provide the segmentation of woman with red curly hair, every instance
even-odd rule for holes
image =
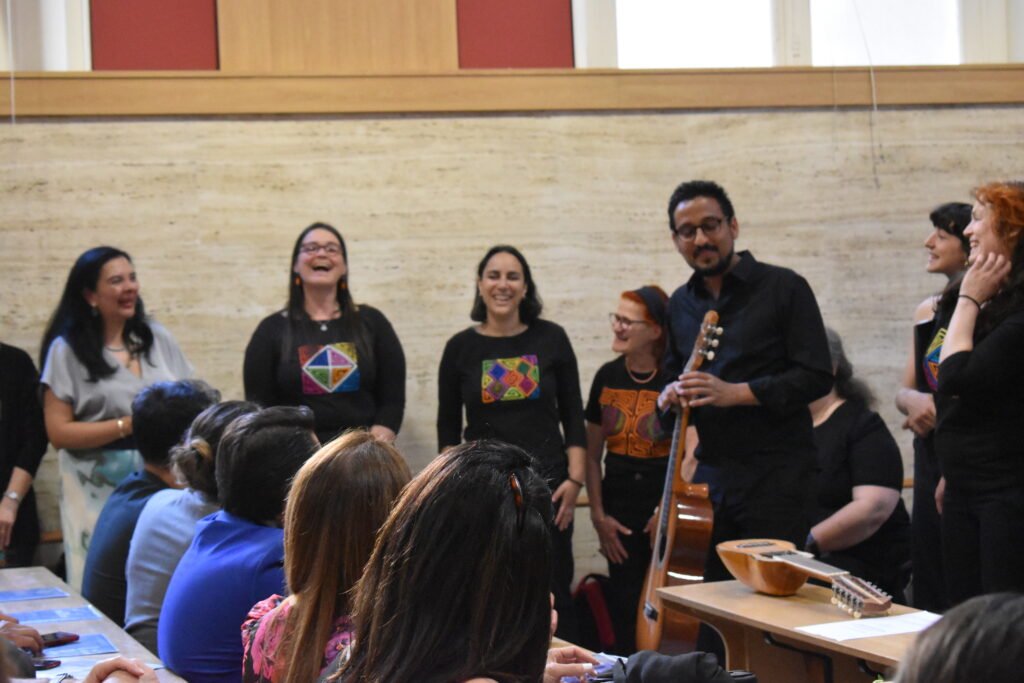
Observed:
[[[969,267],[963,279],[957,301],[941,351],[936,398],[937,421],[935,443],[944,479],[935,497],[942,513],[943,551],[950,602],[954,605],[976,595],[1000,591],[1024,592],[1024,556],[1018,549],[1024,534],[1024,388],[1024,234],[1024,182],[996,182],[976,188],[971,222],[964,232],[970,244]]]

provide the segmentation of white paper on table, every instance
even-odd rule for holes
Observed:
[[[797,627],[795,630],[837,641],[911,633],[915,633],[925,629],[940,619],[941,615],[925,611],[919,611],[896,616],[858,619]]]

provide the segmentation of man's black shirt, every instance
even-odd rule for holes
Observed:
[[[733,384],[747,382],[761,405],[724,407],[701,406],[692,412],[692,423],[697,429],[700,441],[697,456],[702,462],[718,466],[770,464],[762,460],[763,456],[814,453],[813,431],[807,403],[829,392],[833,378],[825,330],[817,303],[806,280],[788,269],[757,262],[749,252],[743,251],[737,264],[724,276],[720,296],[716,301],[705,287],[702,275],[694,274],[687,283],[676,290],[670,300],[670,340],[665,366],[674,378],[678,377],[695,343],[705,312],[716,309],[723,332],[713,360],[705,362],[700,369]]]

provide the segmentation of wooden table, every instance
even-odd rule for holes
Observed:
[[[659,589],[665,608],[680,610],[709,624],[721,634],[726,647],[728,668],[749,670],[756,674],[760,683],[811,681],[825,683],[871,683],[879,672],[890,677],[902,656],[914,639],[915,634],[857,639],[838,642],[795,630],[796,627],[846,620],[849,616],[830,603],[831,590],[806,584],[793,596],[775,597],[757,593],[736,580]],[[910,607],[894,605],[888,615],[897,615],[917,611]]]
[[[0,591],[40,588],[57,588],[68,593],[68,597],[0,603],[0,612],[7,613],[54,609],[74,608],[89,604],[82,596],[44,567],[0,569]],[[120,655],[139,659],[147,664],[158,663],[159,659],[109,619],[101,614],[101,618],[97,620],[55,622],[31,625],[42,633],[66,631],[83,635],[97,633],[105,635],[118,649]],[[184,680],[163,668],[156,670],[160,681],[179,682]],[[37,672],[40,678],[45,679],[49,672]],[[111,654],[100,657],[105,659],[117,655]],[[69,663],[76,658],[67,658]]]

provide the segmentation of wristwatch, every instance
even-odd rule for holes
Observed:
[[[16,504],[20,504],[23,500],[21,495],[20,495],[15,491],[11,490],[4,493],[4,497],[13,500]]]

